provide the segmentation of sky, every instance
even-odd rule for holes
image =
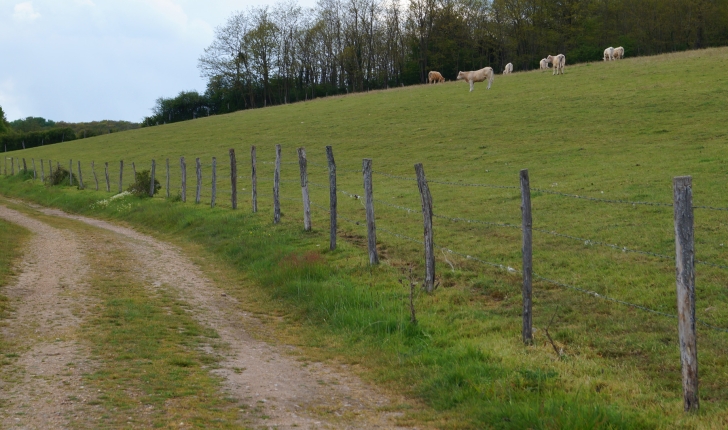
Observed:
[[[176,96],[180,91],[196,90],[204,93],[206,84],[197,67],[197,59],[212,41],[216,27],[222,25],[234,11],[267,4],[275,4],[272,0],[0,0],[0,104],[10,121],[31,116],[66,122],[82,122],[107,119],[139,122],[150,114],[156,98]],[[299,5],[309,7],[315,5],[315,0],[298,0]]]

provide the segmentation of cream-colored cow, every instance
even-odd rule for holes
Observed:
[[[563,74],[565,66],[565,57],[563,54],[559,54],[555,56],[550,55],[546,57],[546,60],[551,63],[554,70],[553,75]]]
[[[609,47],[604,50],[603,59],[603,61],[610,61],[614,60],[614,53],[615,49],[613,47]]]
[[[494,78],[494,73],[492,67],[486,67],[476,71],[459,72],[456,80],[464,80],[470,84],[470,92],[472,92],[474,87],[474,82],[482,82],[487,80],[488,84],[487,89],[490,89],[492,83]]]
[[[616,59],[620,59],[624,58],[624,48],[620,46],[621,47],[614,48],[613,58],[616,60]]]
[[[507,63],[503,72],[504,75],[513,73],[513,65],[512,63]]]
[[[547,70],[549,67],[549,61],[545,58],[541,60],[540,61],[540,70]]]

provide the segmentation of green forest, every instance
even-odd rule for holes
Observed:
[[[601,60],[604,48],[623,46],[627,57],[640,56],[728,45],[728,0],[404,0],[320,0],[315,8],[307,9],[289,1],[235,12],[215,32],[214,40],[199,57],[197,68],[208,83],[205,92],[184,91],[175,97],[160,97],[142,125],[148,126],[191,119],[197,117],[305,100],[325,96],[424,83],[429,70],[439,70],[447,80],[455,79],[458,71],[493,67],[498,74],[509,61],[518,72],[538,68],[540,59],[563,52],[569,64]]]

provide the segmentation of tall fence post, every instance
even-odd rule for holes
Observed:
[[[32,158],[33,172],[33,180],[36,180],[37,178],[37,172],[36,165],[34,159],[35,158]]]
[[[200,158],[196,158],[196,177],[197,181],[196,186],[196,192],[195,203],[198,204],[201,202],[202,174],[202,168],[200,160]]]
[[[251,173],[252,183],[252,209],[253,213],[256,213],[258,209],[257,202],[257,170],[256,147],[251,145],[251,165],[252,169]]]
[[[123,190],[123,170],[124,164],[123,160],[120,160],[119,180],[118,188],[118,192],[121,193]]]
[[[105,162],[105,173],[106,187],[106,191],[109,192],[110,192],[110,181],[108,167],[108,162]]]
[[[49,176],[52,176],[53,175],[52,164],[52,160],[49,159],[48,161],[49,165]]]
[[[229,149],[230,165],[231,194],[231,201],[232,209],[237,209],[237,165],[235,153],[234,149]]]
[[[6,157],[4,157],[4,175],[7,176],[7,162],[8,158]]]
[[[523,278],[522,293],[523,306],[522,317],[522,339],[525,345],[529,345],[533,344],[532,325],[532,223],[531,202],[529,174],[527,169],[522,169],[520,173],[522,224],[522,274]]]
[[[274,223],[278,223],[280,220],[280,201],[279,197],[280,179],[281,153],[281,145],[279,144],[275,146],[276,153],[276,157],[274,175],[274,186],[273,190],[274,194]]]
[[[79,161],[77,161],[77,167],[79,178],[79,189],[85,189],[82,176],[81,162]]]
[[[166,158],[166,196],[168,200],[170,197],[170,167],[169,158]]]
[[[69,185],[72,186],[73,184],[73,165],[72,160],[69,160]]]
[[[216,157],[212,157],[212,175],[211,196],[211,208],[215,208],[216,196],[216,183],[217,179],[216,174]]]
[[[11,175],[14,176],[15,174],[15,161],[12,156],[10,159],[11,163]]]
[[[304,148],[298,148],[299,163],[301,186],[302,192],[304,223],[304,231],[310,231],[312,227],[311,225],[310,202],[309,192],[308,188],[307,165],[306,153]]]
[[[95,183],[95,187],[96,191],[99,191],[99,184],[96,172],[95,171],[95,167],[93,159],[91,163],[92,172],[94,177]]]
[[[150,197],[153,197],[156,190],[155,189],[155,182],[156,166],[156,162],[153,158],[151,163],[150,180],[150,188],[149,193]]]
[[[40,158],[41,174],[41,181],[44,182],[45,182],[44,164],[43,160],[41,159]]]
[[[362,166],[365,197],[366,217],[368,241],[368,252],[370,265],[374,265],[379,263],[379,260],[376,247],[376,233],[375,218],[373,200],[372,169],[372,159],[363,159],[363,168]]]
[[[137,182],[136,181],[136,178],[137,174],[136,169],[135,162],[132,162],[133,176],[133,183]]]
[[[186,164],[185,159],[184,157],[180,157],[181,177],[181,198],[182,202],[186,202]]]
[[[699,410],[698,383],[698,365],[695,308],[694,236],[693,227],[694,221],[692,203],[692,176],[674,177],[674,213],[676,256],[676,276],[679,344],[681,357],[684,406],[686,413]]]
[[[336,168],[332,146],[326,146],[329,175],[330,195],[330,250],[336,250],[337,228],[337,195],[336,172]]]
[[[23,172],[26,173],[27,171],[26,159],[24,157],[22,158],[23,164]]]
[[[424,232],[425,264],[425,271],[424,288],[429,293],[434,292],[435,270],[435,263],[434,244],[432,220],[432,198],[426,178],[423,166],[420,162],[414,166],[421,198]]]

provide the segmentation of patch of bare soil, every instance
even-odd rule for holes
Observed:
[[[212,371],[222,377],[229,395],[243,402],[248,408],[241,419],[247,424],[269,428],[398,429],[394,422],[398,414],[382,411],[394,401],[343,369],[319,364],[306,365],[292,357],[292,349],[273,345],[252,337],[244,328],[258,323],[256,319],[242,311],[237,300],[227,295],[204,275],[201,270],[176,247],[130,229],[95,219],[67,214],[59,210],[39,208],[44,214],[72,219],[116,233],[118,237],[117,246],[124,246],[136,260],[132,263],[142,269],[135,273],[146,273],[145,283],[151,288],[171,288],[189,305],[196,319],[204,326],[215,330],[220,336],[219,340],[227,346],[221,367]]]
[[[0,218],[24,227],[33,233],[19,268],[21,273],[13,283],[3,290],[10,299],[14,312],[0,329],[0,333],[13,351],[2,351],[11,363],[0,368],[0,423],[3,428],[45,429],[64,428],[71,424],[87,428],[97,410],[87,403],[97,395],[82,385],[82,375],[90,371],[93,366],[84,347],[77,340],[76,333],[86,304],[83,279],[88,270],[80,244],[71,232],[57,229],[4,206],[0,206]]]

